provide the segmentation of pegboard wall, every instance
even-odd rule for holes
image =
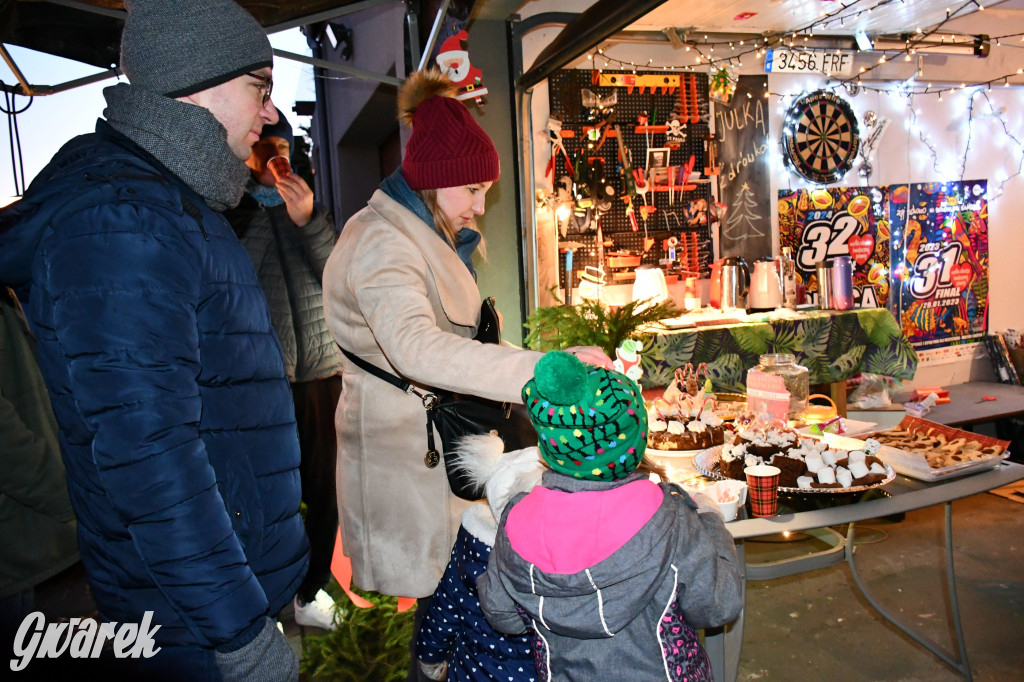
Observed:
[[[549,78],[550,116],[561,124],[561,132],[548,132],[551,138],[559,137],[565,152],[555,149],[553,167],[547,170],[555,188],[571,193],[577,204],[572,216],[558,224],[560,241],[584,244],[573,252],[573,271],[578,273],[588,266],[604,265],[607,283],[630,277],[628,271],[609,266],[608,253],[639,255],[641,264],[658,265],[662,260],[676,256],[666,270],[706,272],[712,255],[709,228],[712,186],[705,172],[706,142],[709,132],[709,98],[707,74],[652,71],[623,72],[564,69]],[[624,172],[629,165],[640,173],[631,179],[639,191],[632,199],[633,219],[627,210],[630,187]],[[597,220],[605,240],[605,263],[598,263]],[[559,268],[560,286],[566,287],[565,253],[560,254]],[[655,158],[655,150],[668,148],[667,158]],[[672,236],[680,243],[672,249],[667,244]],[[692,156],[692,172],[683,183]],[[667,130],[672,119],[680,122]],[[658,166],[652,178],[649,167]]]

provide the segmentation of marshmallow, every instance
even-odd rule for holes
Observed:
[[[868,467],[864,461],[851,461],[849,464],[849,471],[855,479],[859,479],[868,475],[869,471]]]
[[[861,450],[856,450],[854,451],[850,451],[848,455],[848,461],[850,465],[856,462],[865,462],[866,453]]]
[[[870,438],[865,441],[865,445],[864,449],[868,455],[873,455],[878,452],[881,446],[880,442],[875,439]]]
[[[836,471],[830,467],[824,466],[817,471],[817,476],[819,484],[834,484],[836,481]]]
[[[806,456],[805,461],[806,466],[809,472],[813,474],[818,472],[824,465],[824,463],[821,456],[817,454],[810,454]]]
[[[853,479],[853,475],[849,469],[840,466],[836,469],[835,476],[836,481],[843,487],[847,488],[851,486]]]
[[[821,456],[822,460],[826,465],[830,466],[834,466],[838,459],[836,451],[829,449],[822,451]]]
[[[813,483],[814,479],[808,476],[802,476],[797,478],[797,484],[798,488],[805,489],[811,488]]]
[[[873,474],[886,474],[886,470],[881,464],[877,462],[873,462],[870,467],[869,472]]]

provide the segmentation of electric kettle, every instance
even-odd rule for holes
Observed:
[[[751,276],[751,280],[748,304],[748,309],[755,312],[773,310],[780,308],[783,302],[781,281],[774,259],[765,257],[754,261],[754,270]]]
[[[721,291],[720,300],[722,310],[733,309],[745,309],[747,296],[750,284],[750,271],[743,257],[731,257],[725,259],[721,265],[720,286]]]

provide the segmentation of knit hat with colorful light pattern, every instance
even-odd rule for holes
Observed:
[[[585,364],[572,355],[561,351],[554,351],[546,354],[536,365],[534,376],[524,387],[522,394],[533,424],[539,435],[539,448],[544,459],[554,471],[580,479],[612,481],[624,478],[633,472],[643,457],[647,439],[647,415],[638,386],[623,374]]]

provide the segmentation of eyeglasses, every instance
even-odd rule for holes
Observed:
[[[273,86],[273,81],[271,77],[264,76],[250,72],[245,74],[246,75],[261,81],[262,85],[260,87],[262,91],[262,106],[266,106],[271,97]]]

